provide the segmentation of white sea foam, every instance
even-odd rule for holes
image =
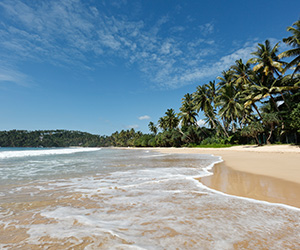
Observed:
[[[28,150],[8,151],[4,151],[0,152],[0,159],[12,158],[17,157],[27,157],[36,156],[51,155],[55,155],[70,154],[82,152],[88,152],[101,150],[101,148],[64,148],[60,149],[44,149]]]
[[[15,193],[21,192],[25,193],[29,192],[35,196],[44,198],[54,193],[55,203],[50,206],[44,206],[39,210],[30,210],[52,223],[23,224],[20,228],[25,228],[30,236],[26,241],[37,245],[41,244],[41,240],[45,235],[52,238],[79,244],[84,238],[89,237],[90,242],[85,249],[95,249],[103,242],[102,249],[173,249],[177,248],[184,249],[231,249],[239,241],[249,240],[249,248],[254,249],[256,243],[253,239],[264,242],[267,249],[298,249],[297,239],[300,231],[296,229],[300,224],[299,210],[283,205],[273,204],[224,194],[206,187],[195,178],[212,174],[211,169],[215,163],[222,161],[221,158],[210,156],[189,156],[167,155],[160,157],[154,156],[149,158],[139,157],[144,155],[128,152],[129,158],[124,157],[123,151],[108,152],[114,157],[113,162],[105,161],[105,158],[98,159],[107,149],[103,149],[100,154],[95,154],[95,158],[83,157],[87,164],[77,162],[78,156],[70,166],[77,164],[85,171],[78,177],[72,178],[62,171],[59,177],[49,181],[32,182],[27,189],[23,186],[14,188]],[[103,167],[96,169],[93,175],[86,174],[86,167],[93,164],[98,167],[107,164],[107,170],[103,171]],[[15,221],[6,217],[2,224]],[[0,223],[5,214],[0,212]],[[16,247],[11,245],[2,245],[2,247]],[[35,164],[45,165],[43,161]],[[122,154],[119,160],[118,153]],[[282,239],[276,236],[283,235]],[[64,169],[61,165],[58,169]]]

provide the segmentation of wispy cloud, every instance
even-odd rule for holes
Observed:
[[[0,65],[0,83],[15,83],[21,86],[27,87],[32,85],[33,84],[32,81],[29,76],[26,75],[17,70],[11,68],[1,67]]]
[[[129,67],[136,67],[143,73],[148,83],[163,88],[176,88],[197,82],[206,77],[213,76],[216,72],[220,72],[241,57],[245,57],[251,47],[244,47],[229,55],[219,58],[215,57],[215,63],[207,59],[219,52],[218,44],[210,36],[214,31],[214,24],[210,22],[198,27],[198,34],[187,43],[183,34],[189,30],[189,26],[165,26],[170,23],[172,18],[167,15],[163,16],[151,25],[142,20],[130,20],[129,16],[119,15],[111,15],[104,7],[104,1],[95,6],[88,5],[83,1],[77,0],[57,1],[35,1],[3,0],[0,4],[0,15],[5,16],[7,22],[0,22],[0,51],[2,58],[10,62],[31,60],[50,63],[61,66],[77,66],[88,69],[94,69],[105,63],[121,59],[126,62]],[[128,2],[124,1],[115,1],[111,4],[119,9]],[[164,27],[164,33],[160,32]]]
[[[137,119],[142,120],[147,120],[151,119],[151,117],[147,115],[143,115],[145,116],[141,116]]]
[[[203,35],[205,35],[205,36],[210,34],[213,33],[214,29],[214,24],[212,23],[207,23],[203,25],[198,26],[200,27],[199,28]]]

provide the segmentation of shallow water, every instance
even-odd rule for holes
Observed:
[[[220,158],[207,155],[195,155],[163,154],[141,150],[99,149],[78,149],[47,149],[16,150],[0,152],[0,248],[19,249],[167,249],[300,249],[300,210],[292,207],[230,196],[210,189],[201,184],[196,178],[210,174],[208,170]]]

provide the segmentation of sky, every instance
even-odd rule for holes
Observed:
[[[182,97],[187,93],[193,93],[198,85],[205,84],[219,76],[239,59],[248,60],[256,49],[257,44],[269,39],[273,45],[291,34],[285,30],[300,18],[300,0],[274,0],[270,1],[222,0],[201,1],[191,0],[80,0],[0,0],[0,130],[22,129],[29,130],[59,129],[78,130],[101,135],[109,135],[114,132],[133,128],[148,134],[148,125],[150,121],[157,122],[170,107],[179,112]],[[281,50],[288,49],[286,45],[281,42]],[[199,121],[203,120],[203,115],[199,114]]]

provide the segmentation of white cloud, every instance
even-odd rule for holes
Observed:
[[[133,124],[135,125],[129,125],[125,127],[128,129],[135,129],[139,128],[139,125]]]
[[[0,5],[10,19],[15,20],[14,24],[0,26],[0,44],[8,59],[12,54],[15,60],[23,60],[46,61],[57,65],[74,64],[94,69],[95,65],[89,65],[91,56],[100,61],[107,63],[108,59],[119,58],[127,60],[129,64],[134,64],[144,73],[148,81],[165,88],[176,88],[191,82],[178,82],[176,79],[190,71],[190,67],[198,68],[202,58],[214,52],[208,49],[203,49],[201,53],[194,53],[200,50],[198,40],[192,41],[194,50],[189,50],[185,42],[178,36],[172,35],[175,29],[169,28],[170,36],[161,36],[160,31],[163,25],[171,19],[167,16],[162,17],[151,27],[147,27],[143,21],[130,21],[126,18],[115,17],[107,14],[100,9],[93,6],[87,7],[82,1],[70,0],[66,3],[59,1],[50,1],[46,3],[34,2],[24,3],[20,1],[4,0]],[[213,30],[213,25],[207,24],[202,27],[205,32]],[[184,31],[185,27],[180,27],[180,31]],[[206,41],[201,41],[203,45]]]
[[[145,116],[141,116],[137,119],[142,120],[147,120],[151,119],[151,117],[147,115],[143,115]]]
[[[27,87],[31,85],[32,85],[32,80],[27,75],[22,73],[17,70],[10,68],[8,68],[0,67],[0,82],[6,82],[15,83],[21,86]]]
[[[201,119],[197,121],[198,126],[201,127],[206,126],[206,124],[205,120],[204,120]]]
[[[205,36],[210,34],[213,33],[214,29],[214,27],[213,23],[206,23],[206,24],[199,26],[199,28],[202,34]]]
[[[0,4],[2,11],[12,22],[5,24],[0,22],[0,56],[8,61],[14,61],[31,60],[37,62],[44,61],[61,66],[77,66],[88,69],[93,69],[107,63],[115,63],[114,59],[121,59],[130,67],[137,67],[143,73],[148,83],[160,88],[177,88],[191,84],[196,84],[208,77],[214,77],[231,66],[237,59],[247,60],[251,52],[255,50],[254,43],[245,45],[234,52],[219,58],[215,55],[220,53],[217,42],[208,36],[214,32],[214,24],[210,22],[199,27],[199,35],[187,43],[183,32],[189,32],[189,26],[177,26],[171,27],[170,16],[164,16],[157,20],[154,25],[150,25],[142,20],[130,21],[130,18],[123,15],[113,16],[105,12],[106,8],[90,6],[79,0],[60,1],[56,0],[46,2],[32,1],[25,2],[17,0],[3,0]],[[115,1],[114,5],[122,6],[126,1]],[[164,27],[164,33],[160,32]]]

